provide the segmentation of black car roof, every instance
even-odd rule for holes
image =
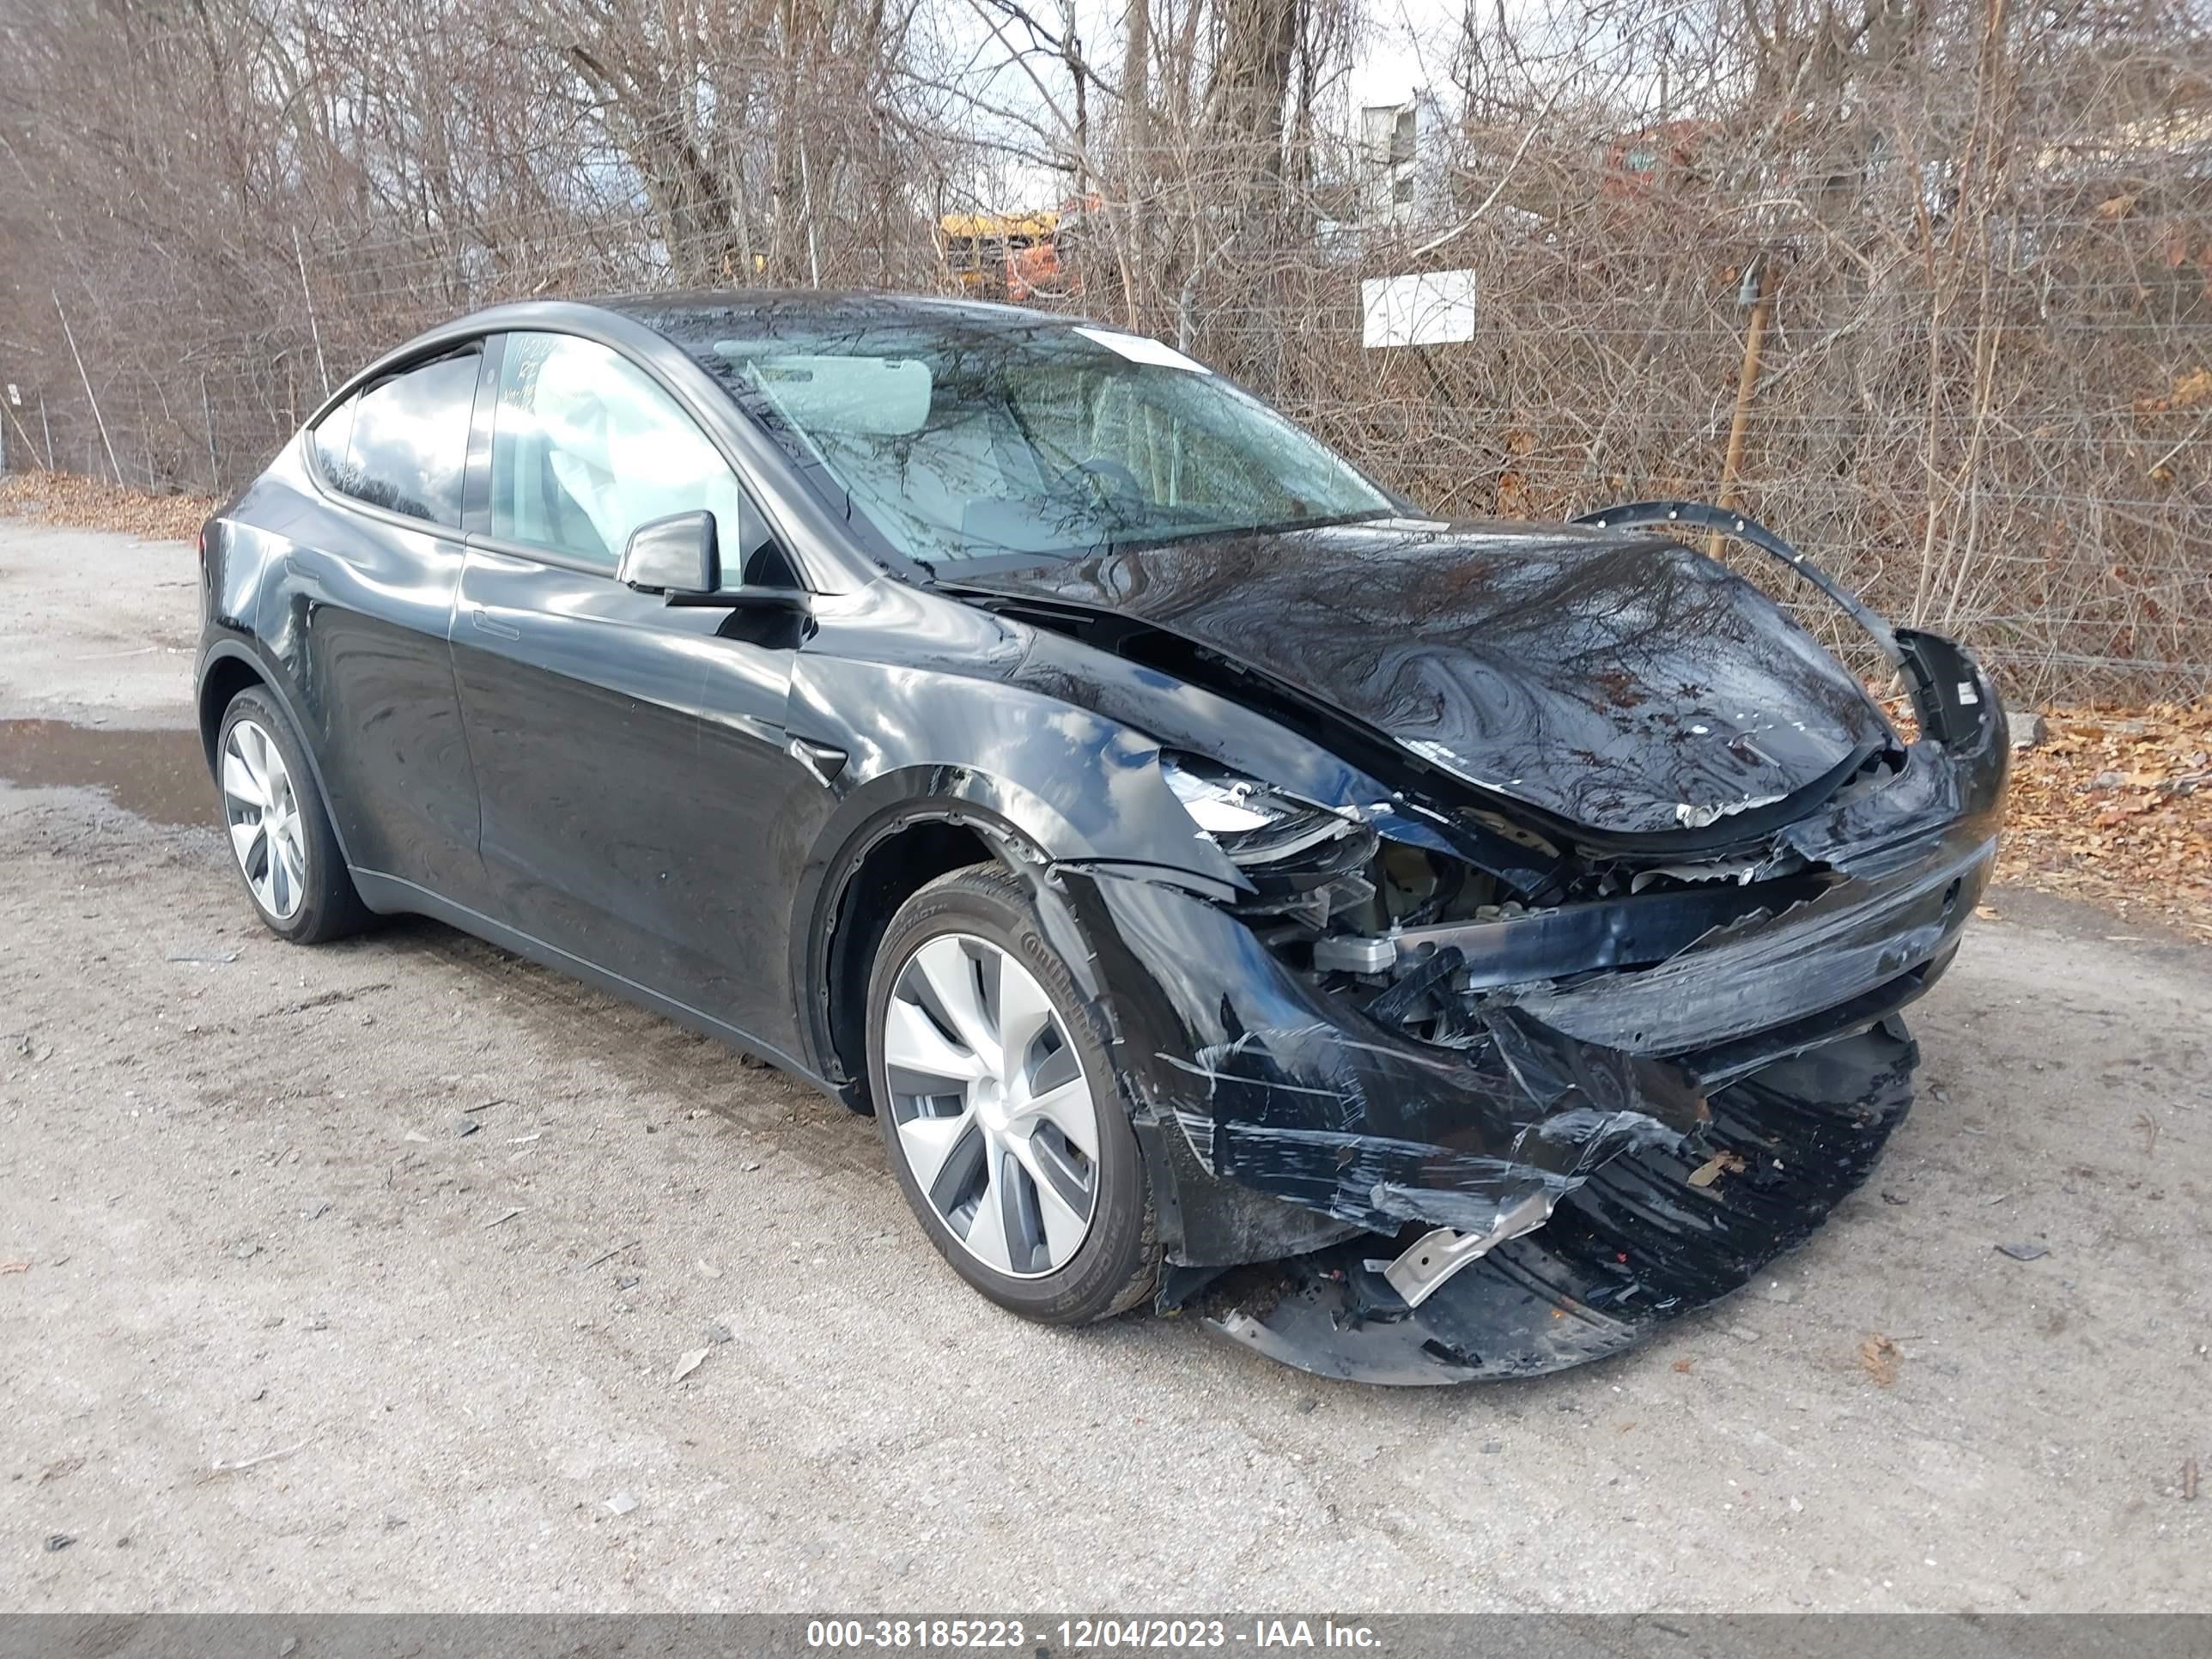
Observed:
[[[711,318],[734,325],[778,324],[835,327],[915,325],[1014,331],[1042,326],[1067,327],[1089,320],[1002,304],[907,294],[749,289],[650,292],[596,298],[584,302],[620,314],[665,335],[680,321]]]

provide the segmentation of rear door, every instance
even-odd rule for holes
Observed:
[[[574,336],[514,332],[493,343],[492,395],[478,418],[489,440],[489,491],[480,520],[474,514],[453,635],[453,659],[482,805],[482,851],[498,918],[542,944],[750,1034],[788,1025],[784,908],[763,890],[761,850],[792,788],[819,787],[787,751],[783,721],[799,629],[720,608],[673,607],[615,580],[619,553],[637,525],[700,507],[714,513],[729,583],[774,553],[763,518],[728,463],[665,386],[617,352]]]
[[[325,502],[291,532],[282,574],[267,592],[259,630],[292,672],[297,702],[345,848],[355,864],[469,904],[480,898],[476,782],[461,726],[447,641],[463,562],[463,481],[482,350],[472,342],[379,377],[335,406],[307,433],[306,464]]]

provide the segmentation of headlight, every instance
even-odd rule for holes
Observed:
[[[1216,769],[1210,776],[1195,769],[1206,763],[1180,760],[1164,754],[1160,762],[1162,773],[1169,786],[1200,829],[1212,835],[1232,835],[1261,828],[1285,817],[1285,808],[1296,809],[1297,804],[1274,798],[1263,784]]]
[[[1160,763],[1163,776],[1200,831],[1216,842],[1232,860],[1243,867],[1277,866],[1329,842],[1347,837],[1366,840],[1364,827],[1353,818],[1292,799],[1264,784],[1196,757],[1163,752]]]

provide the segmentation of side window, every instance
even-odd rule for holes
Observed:
[[[743,559],[744,492],[735,476],[687,413],[643,371],[610,349],[570,336],[516,332],[507,337],[501,368],[492,447],[489,533],[493,537],[592,561],[612,571],[632,530],[655,519],[703,508],[715,513],[727,582],[738,581]]]
[[[329,412],[313,429],[313,441],[319,465],[325,477],[334,483],[343,475],[358,398],[351,396]]]
[[[331,485],[365,503],[454,529],[461,523],[462,483],[480,353],[474,346],[374,381],[331,411],[313,430],[318,460]]]

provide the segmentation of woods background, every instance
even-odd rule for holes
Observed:
[[[1557,517],[1627,497],[1717,495],[1754,329],[1736,501],[1901,618],[1962,632],[2024,696],[2199,695],[2212,680],[2212,21],[2203,1],[1507,0],[1414,15],[1382,0],[0,0],[0,378],[9,465],[99,472],[153,489],[227,489],[251,476],[339,378],[423,325],[498,299],[707,283],[955,290],[935,234],[941,215],[1093,202],[1066,253],[1081,292],[1043,301],[1182,341],[1437,512]],[[1449,268],[1474,272],[1480,322],[1471,342],[1363,349],[1360,278]],[[1377,52],[1413,63],[1426,91],[1401,112],[1363,110],[1354,69]]]

